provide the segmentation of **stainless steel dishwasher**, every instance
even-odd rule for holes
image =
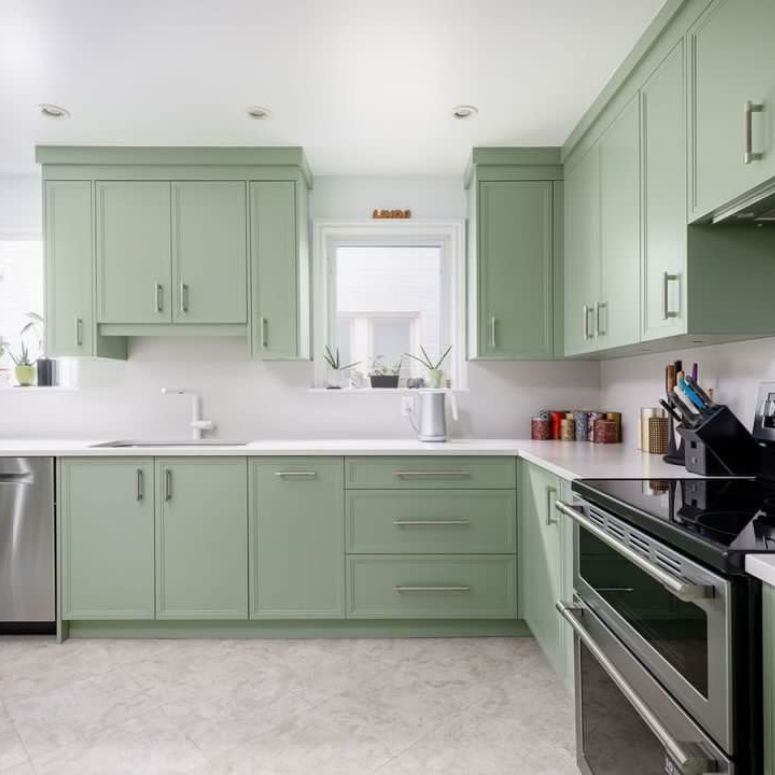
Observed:
[[[54,530],[54,462],[51,457],[25,458],[0,458],[0,633],[29,632],[53,632],[55,619]]]

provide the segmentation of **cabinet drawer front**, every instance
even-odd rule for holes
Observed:
[[[516,485],[516,468],[515,459],[511,457],[422,457],[384,457],[348,458],[346,462],[346,488],[351,489],[453,489],[513,489]]]
[[[442,556],[422,555],[412,556],[390,555],[380,556],[350,555],[348,559],[347,618],[436,618],[443,619],[466,618],[512,618],[516,616],[516,557],[500,555],[456,555]]]
[[[419,492],[397,492],[390,490],[369,490],[365,491],[350,491],[347,496],[347,551],[354,553],[514,553],[516,549],[516,493],[508,490],[480,491],[462,491],[430,490]]]

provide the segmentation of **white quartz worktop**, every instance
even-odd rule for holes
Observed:
[[[264,440],[233,446],[186,446],[97,448],[93,445],[107,440],[56,440],[0,439],[0,457],[17,456],[92,456],[96,457],[157,456],[201,456],[366,455],[444,455],[509,456],[520,457],[537,464],[565,479],[586,478],[670,478],[691,477],[684,468],[665,464],[660,456],[647,454],[623,445],[596,445],[591,443],[510,439],[493,440],[457,439],[442,443],[422,443],[413,439]]]
[[[775,586],[775,557],[772,555],[764,555],[751,554],[746,556],[745,569],[751,575],[770,585]]]

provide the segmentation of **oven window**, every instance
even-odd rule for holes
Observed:
[[[678,600],[656,581],[584,529],[580,529],[579,563],[581,576],[666,660],[706,698],[708,693],[708,630],[706,613],[696,605]]]

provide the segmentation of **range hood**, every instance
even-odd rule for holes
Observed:
[[[715,225],[721,223],[730,224],[775,224],[775,179],[767,183],[713,213],[712,221]]]

